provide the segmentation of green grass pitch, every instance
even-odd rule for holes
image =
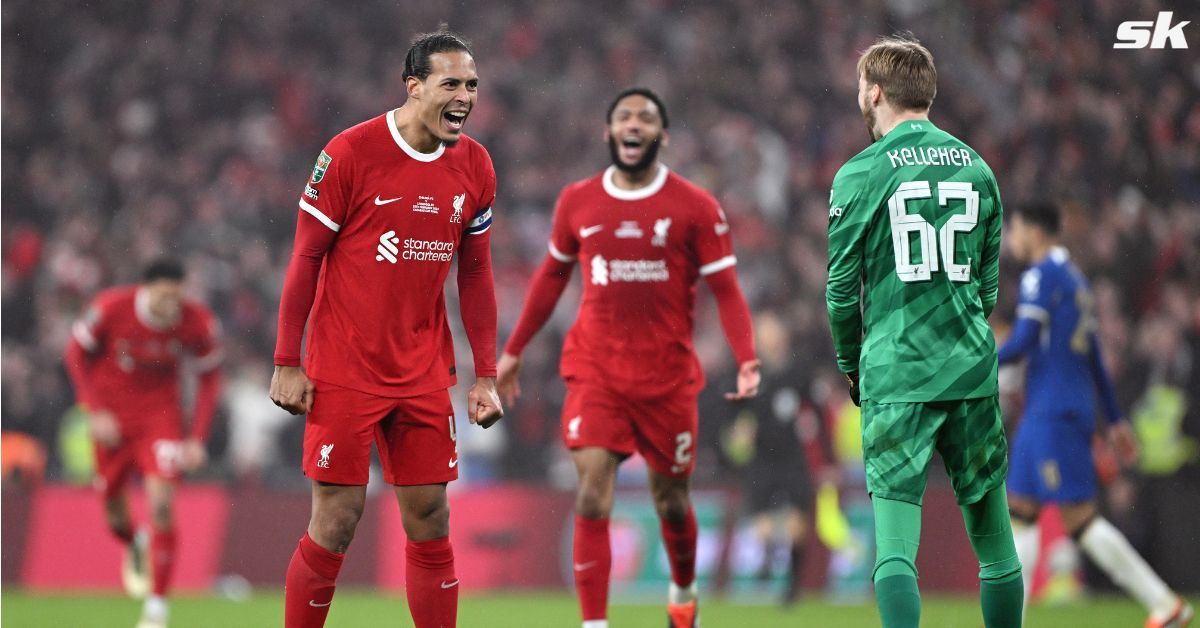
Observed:
[[[35,594],[7,588],[0,599],[0,623],[6,628],[77,627],[100,628],[128,628],[136,623],[140,604],[114,595]],[[820,627],[853,628],[880,626],[873,604],[840,605],[808,597],[790,608],[732,603],[715,599],[701,599],[701,620],[706,628],[739,627]],[[465,628],[527,628],[579,626],[575,600],[568,592],[514,592],[464,596],[460,601],[459,624]],[[258,628],[282,625],[282,593],[258,592],[248,600],[238,602],[209,597],[185,596],[172,601],[171,627],[180,628]],[[1063,607],[1036,607],[1030,610],[1027,625],[1033,628],[1047,627],[1124,628],[1141,626],[1145,616],[1133,600],[1106,597]],[[403,597],[389,597],[363,590],[338,591],[327,624],[331,628],[412,627]],[[923,598],[923,628],[978,628],[983,626],[975,599],[931,596]],[[610,607],[610,624],[615,628],[664,627],[666,614],[661,604],[626,604],[617,602]]]

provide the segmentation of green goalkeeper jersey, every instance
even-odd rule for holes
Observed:
[[[986,397],[997,393],[997,358],[994,338],[986,320],[997,300],[1002,209],[995,176],[978,154],[964,143],[925,120],[904,121],[844,165],[835,176],[831,193],[828,235],[829,255],[826,300],[839,368],[844,373],[860,371],[862,397],[879,403],[922,402]]]

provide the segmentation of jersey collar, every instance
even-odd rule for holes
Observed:
[[[395,109],[387,113],[386,117],[389,130],[395,142],[404,152],[417,161],[426,162],[432,162],[439,158],[444,152],[445,148],[445,144],[440,141],[437,149],[431,153],[423,153],[418,151],[405,141],[395,123]]]
[[[605,192],[615,199],[629,201],[646,199],[660,191],[666,181],[669,171],[665,164],[660,163],[658,172],[653,180],[647,185],[641,188],[633,190],[625,190],[617,187],[613,180],[616,170],[616,166],[609,166],[605,171],[602,177],[602,182]]]

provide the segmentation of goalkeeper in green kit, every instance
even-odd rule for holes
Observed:
[[[846,374],[852,398],[862,406],[862,438],[867,480],[875,514],[877,553],[873,579],[884,628],[919,626],[920,603],[915,562],[920,534],[921,506],[929,463],[935,449],[945,462],[980,569],[982,611],[986,628],[1016,627],[1021,625],[1023,587],[1006,500],[1007,447],[997,397],[997,356],[994,338],[986,320],[997,300],[1002,213],[995,175],[972,148],[928,122],[928,112],[936,92],[936,71],[931,53],[910,35],[882,38],[863,53],[858,63],[859,103],[873,143],[843,166],[834,179],[830,200],[827,306],[840,371]]]

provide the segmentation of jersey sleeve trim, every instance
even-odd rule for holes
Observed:
[[[82,321],[76,321],[72,327],[72,334],[75,339],[87,352],[94,353],[98,348],[98,341],[86,324]]]
[[[1040,306],[1027,303],[1018,305],[1017,312],[1017,318],[1028,318],[1039,322],[1045,325],[1049,324],[1050,316],[1048,311]]]
[[[730,255],[704,265],[699,268],[699,274],[702,276],[707,276],[726,269],[735,266],[737,261],[735,255]]]
[[[335,222],[320,210],[305,201],[302,198],[299,202],[300,209],[308,213],[317,219],[323,224],[334,232],[340,231],[340,225]]]
[[[492,211],[490,207],[479,212],[473,220],[466,226],[465,233],[468,235],[479,235],[489,230],[492,224]]]
[[[560,262],[565,263],[572,263],[576,260],[577,256],[565,254],[557,249],[552,241],[548,243],[548,248],[550,255]]]

